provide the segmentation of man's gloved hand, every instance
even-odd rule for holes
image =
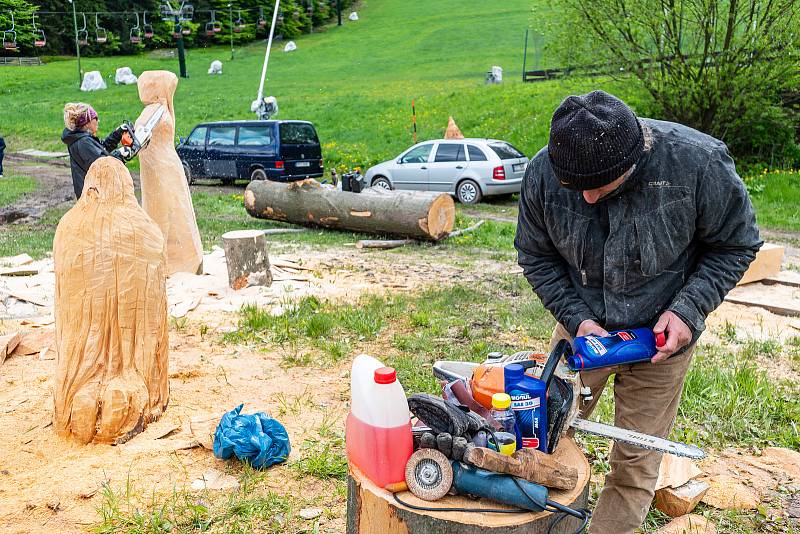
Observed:
[[[692,338],[692,331],[684,322],[680,317],[671,311],[666,311],[660,317],[653,329],[653,333],[666,333],[666,342],[663,346],[658,347],[658,351],[655,356],[651,359],[651,363],[657,363],[665,360],[674,353],[688,344]]]
[[[589,335],[594,335],[602,337],[606,337],[610,334],[603,328],[594,320],[584,320],[579,326],[576,335],[578,337]]]

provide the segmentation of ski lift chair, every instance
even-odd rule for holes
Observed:
[[[215,11],[211,9],[210,16],[210,21],[206,23],[205,27],[206,35],[210,37],[214,36],[217,32],[221,31],[221,25],[216,21],[215,16]]]
[[[16,41],[16,30],[4,30],[3,33],[3,48],[8,51],[17,51],[18,49]]]
[[[187,26],[186,27],[182,27],[181,32],[182,35],[187,36],[191,34],[192,32],[191,28]]]
[[[140,21],[139,16],[137,11],[136,14],[136,25],[131,28],[129,34],[130,42],[134,44],[140,43],[142,38],[141,35]]]
[[[152,25],[147,22],[146,13],[145,11],[143,14],[143,23],[144,21],[143,30],[143,34],[145,39],[152,39],[154,35],[154,30]]]
[[[257,22],[257,25],[259,29],[263,29],[266,27],[267,23],[266,19],[265,19],[263,11],[263,8],[259,8],[259,14]]]
[[[82,13],[83,19],[83,27],[78,31],[77,38],[79,46],[88,46],[88,34],[85,13]]]
[[[173,29],[172,36],[175,40],[182,38],[181,24],[175,24]]]
[[[107,36],[107,32],[105,28],[99,26],[98,14],[96,13],[95,23],[96,25],[96,41],[98,44],[102,44],[106,43],[108,39]]]
[[[44,47],[46,44],[46,37],[44,31],[36,26],[36,16],[34,13],[33,18],[33,25],[34,47]]]
[[[241,17],[241,10],[238,10],[238,16],[234,24],[233,32],[237,33],[241,33],[245,27],[245,23]]]

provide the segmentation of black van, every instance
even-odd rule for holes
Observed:
[[[314,125],[308,121],[285,120],[244,120],[204,123],[197,125],[187,139],[182,139],[176,150],[183,164],[190,185],[197,178],[220,178],[224,184],[231,184],[237,179],[260,180],[266,179],[286,182],[323,176],[323,162],[320,143]]]

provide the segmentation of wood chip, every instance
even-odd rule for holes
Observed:
[[[39,274],[39,270],[22,267],[17,267],[19,268],[15,268],[0,270],[0,276],[33,276]]]
[[[672,517],[677,517],[685,515],[693,511],[710,487],[707,482],[695,480],[690,480],[685,484],[677,488],[668,487],[662,488],[656,491],[654,503],[656,508],[662,512]]]
[[[682,485],[701,474],[702,472],[693,462],[691,459],[670,454],[663,454],[660,466],[658,479],[655,488],[657,490],[666,487],[671,487],[676,488]]]
[[[701,516],[694,514],[690,514],[675,519],[658,530],[656,534],[716,534],[717,530],[713,523]]]
[[[227,475],[215,469],[211,469],[203,473],[202,477],[192,482],[191,487],[192,490],[201,490],[205,489],[210,490],[234,490],[239,488],[239,483],[237,479],[231,475]]]
[[[2,365],[8,356],[10,356],[18,345],[21,338],[19,331],[14,333],[0,336],[0,365]]]
[[[45,329],[41,328],[36,330],[29,331],[22,334],[18,344],[11,354],[13,356],[25,356],[45,352],[51,347],[54,342],[54,330],[50,328]]]

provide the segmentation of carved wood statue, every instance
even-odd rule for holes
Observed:
[[[136,129],[144,125],[160,104],[166,107],[166,111],[154,129],[149,145],[139,152],[142,199],[142,207],[158,225],[162,232],[165,240],[167,267],[167,276],[177,272],[202,273],[202,246],[190,193],[183,167],[174,147],[175,121],[173,98],[178,82],[177,75],[168,71],[144,71],[138,79],[139,98],[146,107],[135,122]]]
[[[57,365],[54,386],[54,427],[58,434],[71,437],[82,443],[123,443],[159,417],[168,404],[168,330],[165,279],[164,239],[159,228],[137,203],[131,176],[123,164],[115,158],[104,157],[94,161],[87,174],[83,194],[74,207],[61,218],[54,238],[55,306]]]

